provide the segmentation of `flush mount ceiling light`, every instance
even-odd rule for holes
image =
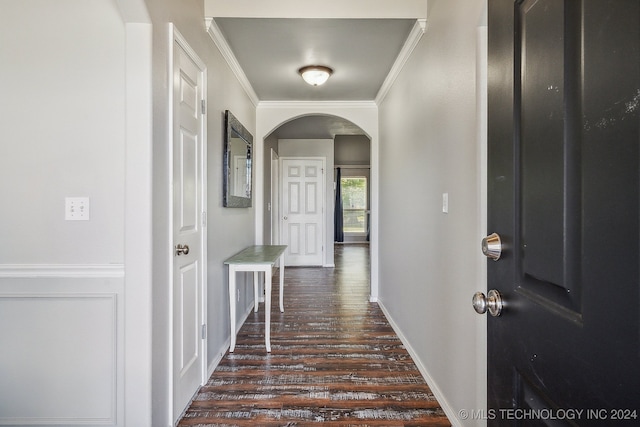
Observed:
[[[333,72],[331,68],[324,66],[312,65],[314,66],[306,66],[299,69],[298,72],[307,83],[313,86],[323,85],[326,82]]]

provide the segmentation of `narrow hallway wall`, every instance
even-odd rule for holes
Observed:
[[[474,292],[481,289],[485,280],[479,267],[481,226],[478,219],[481,195],[478,183],[480,176],[476,92],[477,28],[483,24],[485,3],[472,0],[436,0],[429,3],[429,15],[426,32],[380,107],[380,302],[412,349],[415,357],[438,391],[454,425],[480,425],[483,421],[457,419],[460,409],[477,410],[478,402],[483,402],[486,384],[476,361],[484,359],[484,342],[477,335],[483,321],[472,309],[470,301]],[[448,213],[443,213],[443,194],[448,194]]]

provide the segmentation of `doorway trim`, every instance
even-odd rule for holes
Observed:
[[[485,21],[481,26],[477,27],[476,32],[477,38],[476,43],[477,57],[476,68],[477,137],[478,147],[477,163],[478,171],[478,190],[479,197],[478,204],[477,229],[479,233],[476,241],[480,242],[484,236],[488,235],[487,228],[487,220],[488,204],[487,197],[488,169],[487,163],[488,155],[487,127],[488,123],[487,99],[488,29]],[[487,402],[487,316],[476,316],[476,335],[477,339],[476,356],[476,408],[486,408]],[[478,256],[476,269],[478,273],[477,283],[481,292],[487,292],[487,262],[485,258]]]
[[[278,153],[272,148],[271,151],[271,184],[270,211],[269,209],[270,215],[271,227],[270,244],[279,246],[281,237],[280,234],[280,166]]]
[[[378,240],[379,216],[379,150],[378,105],[373,101],[338,102],[334,101],[314,102],[288,102],[280,101],[270,102],[264,101],[259,103],[256,113],[256,147],[255,151],[256,161],[256,177],[264,173],[264,138],[280,126],[296,118],[311,115],[331,115],[340,117],[350,121],[361,128],[371,141],[371,223],[370,246],[371,265],[370,276],[370,302],[377,302],[379,293],[379,244]],[[256,232],[256,244],[263,244],[263,215],[257,213],[255,218]],[[259,178],[256,182],[255,202],[257,206],[264,206],[264,185]]]
[[[151,197],[153,184],[152,172],[153,142],[153,101],[151,84],[152,72],[152,25],[148,16],[139,16],[131,6],[135,3],[141,7],[137,10],[147,11],[144,1],[117,2],[125,26],[126,40],[125,44],[126,66],[124,71],[126,104],[124,113],[126,121],[125,134],[126,153],[125,157],[124,266],[123,332],[124,358],[123,362],[124,396],[118,398],[118,404],[123,406],[118,415],[118,420],[126,419],[132,425],[151,425],[154,392],[152,385],[153,317],[152,302],[152,225],[153,210]]]

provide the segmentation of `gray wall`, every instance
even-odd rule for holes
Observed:
[[[481,408],[485,405],[485,372],[478,362],[484,359],[485,344],[481,333],[483,319],[474,313],[470,303],[473,293],[485,286],[481,269],[480,236],[481,190],[478,184],[481,174],[479,159],[481,155],[478,133],[476,72],[477,28],[483,24],[485,3],[472,0],[435,0],[428,3],[430,11],[427,30],[389,93],[380,106],[380,302],[408,343],[450,409],[449,415],[455,424],[474,425],[482,421],[456,419],[459,410]],[[449,214],[442,213],[442,193],[449,193]]]
[[[334,139],[334,157],[336,165],[370,165],[371,141],[366,135],[336,135]]]
[[[0,23],[3,45],[0,51],[2,101],[0,105],[0,121],[3,133],[0,155],[1,186],[3,201],[0,217],[3,244],[0,248],[0,261],[4,264],[123,264],[124,147],[124,39],[125,35],[117,8],[105,1],[88,2],[65,0],[58,7],[74,7],[76,16],[62,13],[55,20],[38,18],[33,9],[38,6],[44,16],[55,11],[56,7],[47,7],[46,2],[35,2],[29,7],[2,0]],[[64,204],[66,196],[85,196],[91,198],[91,221],[64,221]],[[83,43],[78,43],[77,34],[82,34]]]

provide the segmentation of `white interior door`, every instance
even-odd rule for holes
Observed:
[[[204,195],[204,135],[205,131],[202,104],[205,85],[205,72],[202,63],[184,41],[175,33],[173,52],[173,230],[173,378],[174,395],[173,418],[177,419],[205,379],[205,349],[203,336],[204,314],[204,238],[205,234],[203,217]]]
[[[324,179],[325,160],[321,158],[282,158],[282,173],[283,225],[282,229],[283,243],[288,246],[285,256],[286,265],[299,266],[314,266],[323,265],[324,229],[324,202],[325,198]]]

